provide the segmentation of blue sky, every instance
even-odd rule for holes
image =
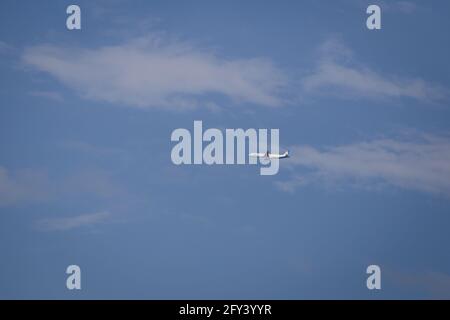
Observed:
[[[450,215],[450,147],[449,124],[450,43],[447,39],[449,4],[443,1],[374,1],[382,7],[382,30],[370,31],[365,26],[367,1],[189,1],[114,1],[77,1],[82,13],[82,31],[68,31],[65,26],[67,1],[3,1],[0,5],[0,253],[0,298],[20,298],[231,299],[309,299],[450,298],[450,258],[448,254]],[[292,157],[282,163],[276,176],[260,176],[258,166],[174,166],[171,161],[171,132],[178,127],[192,130],[194,120],[202,120],[205,128],[280,128],[280,147],[291,149]],[[382,269],[382,291],[369,291],[366,287],[366,266],[377,263]],[[65,268],[74,263],[82,269],[82,291],[67,291]]]

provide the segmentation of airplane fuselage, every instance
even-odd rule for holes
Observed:
[[[279,159],[288,158],[290,153],[286,152],[282,154],[274,154],[267,152],[265,153],[250,153],[251,158],[252,157],[256,157],[266,159]]]

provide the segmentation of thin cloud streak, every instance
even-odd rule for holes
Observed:
[[[33,91],[29,93],[31,96],[53,100],[57,102],[63,102],[64,100],[63,96],[60,93],[52,91]]]
[[[38,221],[36,225],[39,230],[44,231],[62,231],[74,229],[84,227],[93,226],[105,222],[106,219],[110,217],[110,212],[97,212],[90,214],[84,214],[76,216],[60,218],[44,219]]]
[[[386,99],[387,98],[407,98],[430,102],[434,102],[442,100],[448,97],[448,90],[441,86],[429,83],[420,78],[405,77],[401,77],[393,75],[384,75],[356,62],[353,52],[338,39],[329,39],[320,48],[320,58],[315,70],[311,73],[302,79],[302,86],[305,94],[316,94],[325,92],[334,96],[345,99],[354,98]]]

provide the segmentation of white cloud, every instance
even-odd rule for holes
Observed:
[[[109,212],[98,212],[96,213],[88,214],[84,214],[76,216],[60,218],[46,219],[41,220],[37,222],[37,226],[39,230],[46,231],[61,231],[73,229],[82,227],[91,226],[104,222],[107,218],[111,217]]]
[[[372,187],[387,184],[398,187],[450,196],[450,137],[441,137],[429,135],[423,135],[419,137],[407,137],[403,139],[378,139],[370,141],[319,149],[308,146],[299,146],[291,148],[293,156],[286,163],[294,172],[290,180],[276,183],[278,187],[285,191],[293,192],[296,188],[306,184],[317,183],[333,184],[338,183],[347,183],[356,184],[366,187]],[[304,169],[300,174],[299,169]]]
[[[336,39],[330,39],[323,44],[320,51],[320,58],[316,69],[310,74],[303,79],[302,84],[306,93],[325,92],[343,98],[365,97],[370,98],[401,98],[403,97],[426,101],[434,101],[443,99],[448,96],[448,91],[441,86],[430,84],[420,78],[411,78],[388,75],[384,75],[369,68],[355,63],[354,55],[351,50]]]
[[[83,48],[70,48],[53,45],[43,45],[26,48],[22,56],[22,61],[40,71],[46,72],[77,92],[85,98],[104,101],[142,108],[160,107],[184,109],[203,106],[211,102],[204,97],[209,94],[217,94],[228,98],[235,103],[249,103],[267,106],[279,106],[283,102],[278,93],[286,86],[285,76],[268,60],[259,58],[249,59],[229,59],[221,58],[215,54],[175,40],[164,41],[156,36],[136,39],[120,45],[106,46],[93,49]]]

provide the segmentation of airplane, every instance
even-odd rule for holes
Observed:
[[[282,154],[273,154],[268,151],[264,153],[250,153],[249,156],[251,157],[255,157],[267,159],[279,159],[288,158],[289,156],[289,152],[288,150]]]

